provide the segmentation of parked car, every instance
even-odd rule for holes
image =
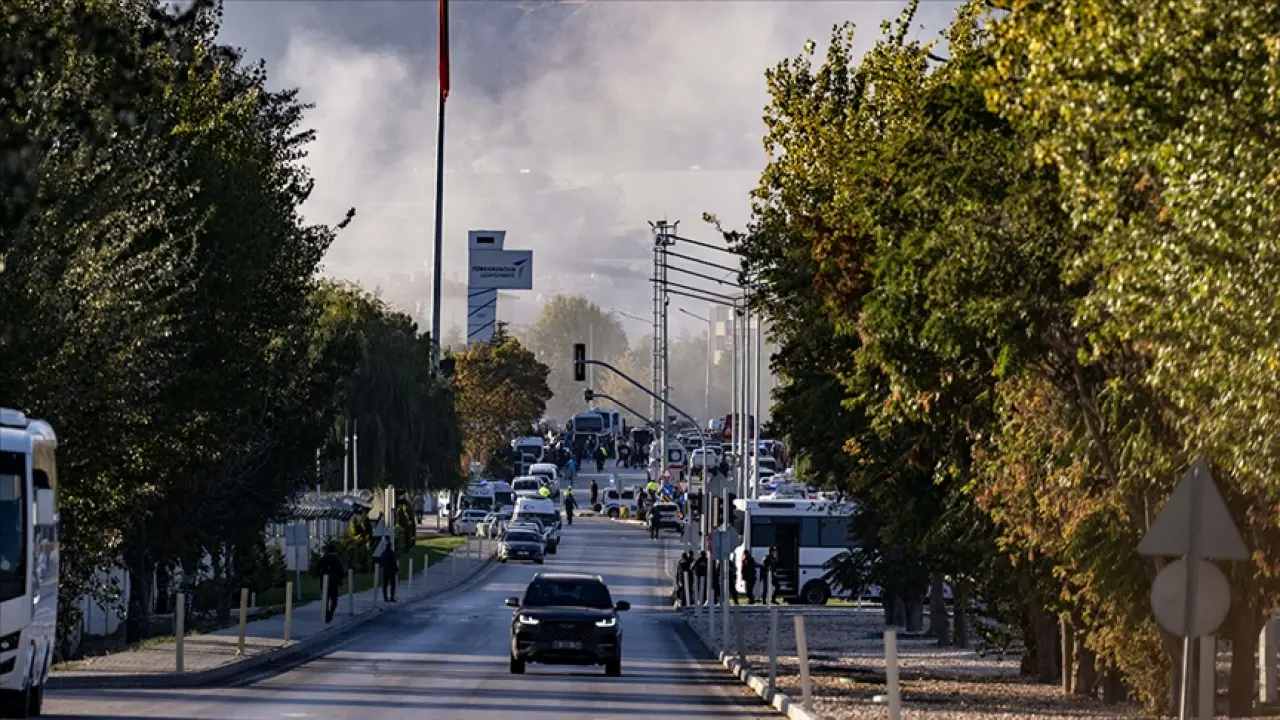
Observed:
[[[474,535],[479,524],[483,522],[488,512],[487,510],[469,509],[463,511],[454,523],[453,528],[454,533],[460,535]]]

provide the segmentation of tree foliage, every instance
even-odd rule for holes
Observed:
[[[495,452],[508,445],[514,437],[528,434],[543,416],[552,393],[546,382],[551,370],[536,358],[533,353],[508,334],[504,326],[499,326],[490,342],[474,343],[464,352],[456,356],[455,388],[464,449],[464,459],[469,466],[473,462],[486,465]]]
[[[6,4],[0,35],[0,342],[0,402],[49,420],[61,435],[59,502],[62,525],[62,630],[76,627],[79,595],[111,601],[120,590],[103,584],[97,572],[123,566],[131,572],[130,636],[149,634],[153,574],[213,572],[217,608],[224,616],[238,586],[261,574],[265,524],[280,518],[301,489],[317,482],[317,449],[341,447],[333,429],[348,415],[368,429],[361,461],[364,478],[409,489],[456,485],[460,437],[450,389],[430,372],[428,342],[408,320],[358,290],[317,281],[320,260],[351,214],[332,225],[307,223],[299,213],[314,184],[303,162],[312,134],[302,127],[306,108],[291,90],[270,90],[264,69],[217,42],[220,8],[204,1],[175,16],[145,0],[99,3],[76,0],[17,0]]]
[[[547,380],[553,396],[547,403],[547,414],[563,423],[584,408],[582,396],[583,384],[574,382],[570,370],[572,362],[572,348],[575,343],[587,344],[592,359],[612,361],[622,357],[628,351],[628,339],[618,319],[584,296],[554,295],[545,303],[537,320],[529,329],[526,341],[529,349],[539,361],[554,370]]]
[[[946,34],[948,58],[938,61],[935,45],[906,39],[914,5],[860,61],[852,55],[852,27],[838,28],[819,67],[812,47],[766,74],[772,101],[766,110],[768,165],[753,196],[753,220],[744,233],[729,236],[745,257],[745,271],[766,281],[755,301],[771,318],[780,348],[773,365],[785,382],[775,395],[775,415],[809,472],[847,489],[865,508],[869,542],[906,551],[916,559],[991,593],[1017,594],[1036,656],[1030,664],[1045,681],[1055,678],[1054,614],[1067,617],[1106,667],[1118,669],[1149,707],[1165,704],[1171,643],[1155,628],[1145,590],[1165,561],[1137,557],[1135,546],[1185,467],[1198,455],[1209,460],[1255,552],[1252,562],[1231,568],[1236,601],[1226,632],[1238,648],[1232,682],[1233,713],[1247,708],[1253,637],[1264,612],[1277,600],[1276,469],[1275,388],[1280,386],[1274,123],[1280,10],[1261,2],[1230,5],[1183,0],[1152,8],[1137,2],[1087,4],[1014,2],[996,18],[975,4],[963,8]]]

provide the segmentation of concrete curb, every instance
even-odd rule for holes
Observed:
[[[115,688],[126,689],[179,689],[211,685],[271,663],[292,661],[310,655],[318,648],[357,629],[385,613],[399,611],[463,586],[481,572],[495,563],[494,558],[490,557],[466,574],[453,586],[429,592],[391,608],[383,606],[370,609],[329,626],[304,639],[217,667],[200,671],[180,673],[172,672],[163,673],[58,675],[51,673],[44,684],[50,690],[91,689]]]
[[[768,678],[762,678],[754,674],[740,664],[736,656],[720,652],[717,658],[733,675],[752,690],[766,703],[783,715],[793,720],[825,720],[822,715],[807,710],[800,702],[781,692],[768,690]],[[684,620],[704,646],[715,651],[697,624],[687,612]]]

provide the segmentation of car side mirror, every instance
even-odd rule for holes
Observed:
[[[628,611],[631,607],[629,601],[618,601],[615,606],[615,611]]]
[[[509,607],[519,607],[520,602],[518,597],[508,597],[505,601],[505,605]]]

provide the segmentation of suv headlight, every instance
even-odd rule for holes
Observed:
[[[600,620],[595,623],[596,626],[602,628],[607,628],[616,626],[617,622],[616,618],[611,617]]]
[[[523,625],[537,625],[541,622],[538,619],[524,614],[518,615],[518,622]]]

